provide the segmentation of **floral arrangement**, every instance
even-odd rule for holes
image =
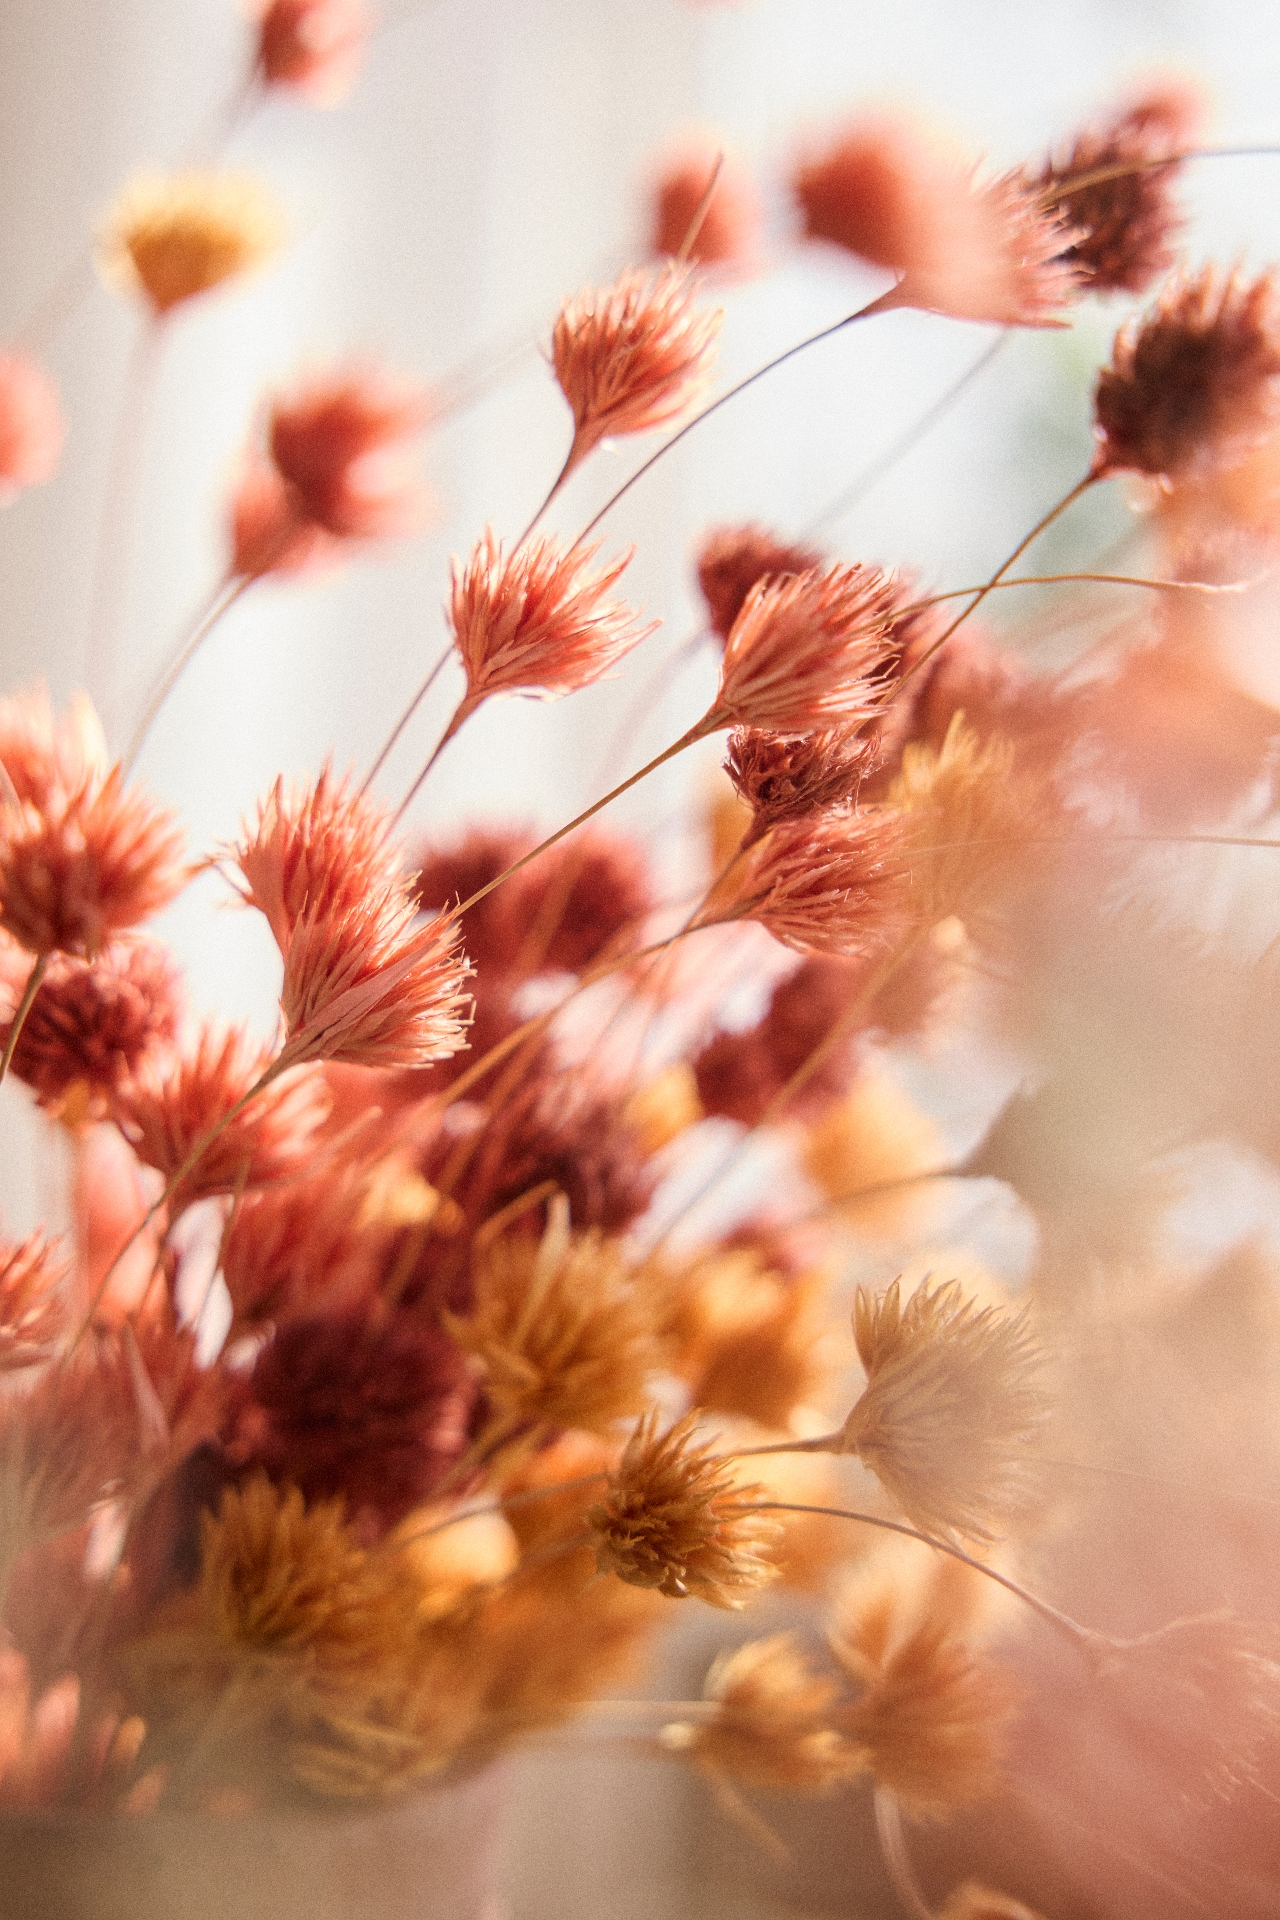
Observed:
[[[1003,330],[1066,326],[1077,302],[1137,295],[1095,384],[1093,463],[987,580],[943,589],[760,525],[694,529],[716,693],[668,748],[545,840],[489,820],[441,837],[403,817],[480,707],[499,696],[565,697],[615,671],[654,631],[628,604],[607,514],[664,452],[771,366],[715,397],[716,278],[758,271],[765,248],[754,185],[714,146],[677,155],[653,192],[653,260],[562,304],[547,355],[570,416],[564,465],[518,538],[485,531],[452,568],[443,651],[369,771],[283,778],[193,867],[176,820],[131,774],[143,741],[190,660],[242,595],[416,530],[428,510],[413,445],[435,418],[430,395],[369,364],[315,374],[269,401],[230,498],[227,574],[128,733],[108,739],[89,706],[16,691],[0,705],[1,1074],[24,1085],[73,1166],[73,1228],[0,1248],[0,1805],[130,1815],[364,1804],[447,1780],[585,1707],[667,1763],[687,1764],[768,1845],[783,1797],[872,1789],[885,1859],[906,1912],[961,1920],[1275,1912],[1280,1668],[1274,1589],[1276,1272],[1261,1239],[1198,1263],[1178,1238],[1179,1209],[1214,1180],[1213,1148],[1275,1166],[1275,954],[1230,923],[1258,866],[1196,867],[1234,845],[1265,861],[1280,718],[1224,665],[1222,643],[1265,609],[1280,415],[1280,303],[1272,276],[1178,260],[1178,179],[1202,151],[1189,92],[1156,86],[1049,157],[994,176],[905,121],[868,117],[811,146],[789,182],[804,237],[883,271],[885,288],[838,327],[912,309]],[[102,275],[136,301],[157,345],[189,306],[283,244],[275,202],[256,180],[214,169],[131,182],[98,239]],[[211,867],[280,950],[279,1030],[270,1043],[188,1012],[175,959],[143,924]],[[726,779],[705,812],[706,863],[664,893],[638,845],[595,816],[659,765],[723,735]],[[340,98],[372,29],[358,0],[272,0],[257,12],[243,114],[274,88]],[[992,597],[1044,580],[1102,582],[1127,611],[1061,670],[1035,672],[982,624]],[[1018,1061],[1002,1095],[971,1071],[982,1131],[962,1154],[884,1073],[885,1048],[956,1050],[963,1034]],[[632,1698],[639,1657],[684,1601],[763,1613],[765,1630],[725,1648],[697,1701]],[[1038,1230],[1020,1289],[935,1239],[928,1198],[950,1183],[1000,1180]],[[63,431],[48,378],[18,349],[0,359],[0,477],[13,495],[54,473]],[[1072,576],[1016,571],[1031,544],[1088,491],[1125,477],[1136,513],[1122,552]],[[668,435],[573,541],[540,531],[544,511],[602,442]],[[708,1228],[703,1203],[763,1137],[790,1156],[791,1179]],[[405,794],[382,795],[389,752],[442,696],[437,742]],[[94,611],[99,680],[120,638],[109,585]],[[809,1628],[778,1631],[768,1592],[807,1593]],[[1204,911],[1187,871],[1227,875]]]

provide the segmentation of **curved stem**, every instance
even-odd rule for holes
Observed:
[[[229,576],[215,590],[186,640],[180,642],[155,684],[126,750],[122,764],[125,774],[132,769],[161,710],[204,641],[221,619],[254,582],[256,575]]]
[[[0,1061],[0,1083],[4,1080],[9,1070],[20,1035],[49,964],[52,955],[45,953],[36,958],[31,969],[21,998],[14,1015]]]
[[[453,642],[450,640],[428,673],[397,721],[356,794],[358,799],[363,797],[382,768],[405,728],[453,653]]]
[[[1026,586],[1081,582],[1126,585],[1160,591],[1239,595],[1262,583],[1265,575],[1256,580],[1219,583],[1188,581],[1102,572],[1082,572],[1057,573],[1040,576],[1024,576],[949,590],[909,604],[901,609],[894,617],[900,619],[954,599]]]

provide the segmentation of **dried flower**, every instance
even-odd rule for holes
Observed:
[[[699,585],[707,606],[711,630],[723,640],[728,636],[750,590],[768,575],[797,575],[821,570],[823,556],[805,545],[784,542],[760,526],[749,524],[715,529],[705,534],[696,559]]]
[[[361,64],[369,31],[369,20],[363,0],[265,0],[259,25],[258,66],[266,85],[293,88],[321,107],[334,105],[345,96]]]
[[[643,848],[636,842],[606,829],[586,827],[532,863],[497,891],[509,896],[507,911],[521,935],[506,958],[523,972],[550,969],[581,973],[624,936],[637,945],[640,927],[654,904]]]
[[[714,173],[715,185],[687,255],[690,262],[744,270],[752,266],[759,248],[761,213],[753,185],[747,170],[725,154],[714,139],[687,141],[667,158],[654,183],[651,220],[651,251],[657,256],[680,256]]]
[[[895,581],[875,567],[836,565],[827,571],[761,579],[749,592],[727,637],[715,710],[720,725],[732,723],[782,734],[805,734],[832,727],[855,728],[876,717],[886,704],[887,642],[899,593]]]
[[[794,183],[809,237],[830,240],[874,264],[895,269],[901,276],[891,303],[1002,325],[1051,326],[1061,324],[1061,310],[1075,290],[1074,274],[1061,257],[1071,238],[1015,173],[982,181],[973,169],[909,123],[886,119],[865,121],[849,128],[829,150],[801,167]]]
[[[0,505],[26,487],[50,480],[57,468],[66,431],[55,387],[37,365],[20,353],[0,353]]]
[[[411,469],[404,443],[422,432],[430,415],[426,391],[410,386],[380,369],[352,366],[311,380],[273,404],[268,430],[271,455],[306,520],[339,539],[381,539],[408,532],[423,521],[427,500]]]
[[[255,267],[279,251],[284,239],[284,221],[275,200],[254,176],[237,173],[186,173],[167,176],[142,173],[128,185],[113,206],[100,240],[99,263],[105,279],[130,291],[142,292],[156,316],[164,316],[185,301]]]
[[[327,764],[313,784],[288,790],[279,779],[230,851],[246,884],[245,901],[264,915],[282,955],[286,955],[299,923],[307,913],[338,914],[388,890],[401,879],[398,858],[387,837],[385,817],[374,804],[350,793],[346,780],[336,780]]]
[[[34,1365],[49,1359],[64,1329],[68,1315],[64,1289],[68,1268],[56,1242],[37,1231],[18,1244],[0,1242],[0,1374]]]
[[[890,1564],[873,1570],[850,1591],[840,1608],[831,1637],[832,1652],[847,1675],[863,1684],[859,1697],[839,1715],[839,1727],[881,1786],[891,1791],[910,1813],[926,1817],[947,1813],[987,1796],[999,1780],[1002,1748],[1014,1701],[1010,1681],[1002,1670],[978,1658],[950,1624],[947,1603],[952,1576],[944,1575],[922,1596],[907,1589]]]
[[[1280,411],[1280,308],[1272,275],[1266,272],[1251,282],[1206,266],[1197,276],[1176,275],[1146,314],[1127,324],[1116,336],[1111,365],[1100,372],[1095,390],[1096,449],[1091,471],[1096,478],[1132,469],[1166,482],[1199,476],[1238,460],[1272,431]]]
[[[467,679],[467,694],[453,727],[492,693],[517,692],[551,699],[576,690],[602,677],[659,623],[640,625],[625,604],[605,598],[628,564],[630,553],[596,571],[588,571],[598,548],[576,546],[562,552],[553,536],[526,542],[508,557],[489,529],[462,570],[454,563],[448,620]]]
[[[945,1142],[936,1127],[887,1073],[866,1065],[846,1098],[835,1102],[814,1122],[803,1147],[803,1168],[862,1234],[900,1234],[913,1214],[918,1215],[929,1189],[913,1183],[913,1176],[943,1168],[949,1159]]]
[[[446,1314],[444,1322],[459,1344],[482,1364],[484,1388],[493,1427],[505,1430],[533,1427],[574,1428],[607,1434],[619,1420],[636,1417],[645,1407],[645,1387],[665,1360],[655,1303],[632,1273],[622,1246],[595,1231],[571,1235],[567,1201],[557,1195],[540,1242],[519,1231],[497,1236],[477,1255],[472,1268],[473,1305],[464,1319]]]
[[[786,945],[800,952],[882,959],[905,932],[908,879],[904,838],[896,816],[878,808],[851,812],[835,810],[782,823],[757,844],[732,877],[735,897],[719,917],[755,919]]]
[[[29,803],[0,815],[0,925],[32,954],[59,951],[93,959],[110,938],[155,913],[181,890],[187,876],[179,863],[183,839],[170,811],[147,799],[139,789],[125,789],[119,767],[100,779],[90,777],[72,792],[53,793],[42,806]]]
[[[174,1215],[198,1199],[297,1176],[303,1171],[328,1112],[328,1094],[321,1074],[297,1069],[272,1079],[234,1118],[230,1117],[274,1061],[270,1049],[257,1049],[241,1028],[205,1024],[190,1049],[171,1059],[148,1063],[119,1090],[113,1115],[143,1163],[156,1168],[168,1182],[175,1179],[199,1143],[218,1128],[218,1133],[168,1197]]]
[[[1045,206],[1076,236],[1062,256],[1082,277],[1090,291],[1143,293],[1156,276],[1173,264],[1173,241],[1183,222],[1172,195],[1179,166],[1152,167],[1149,162],[1192,144],[1199,115],[1199,99],[1189,88],[1165,85],[1152,90],[1100,127],[1084,131],[1061,156],[1047,161],[1038,176],[1027,181]],[[1072,190],[1071,179],[1125,167],[1132,169]]]
[[[842,731],[828,731],[789,737],[752,727],[736,729],[730,736],[725,768],[738,794],[754,811],[746,842],[751,845],[779,822],[857,800],[860,785],[876,760],[876,745],[866,737]]]
[[[743,1646],[714,1662],[703,1693],[715,1706],[709,1718],[665,1726],[660,1737],[667,1750],[680,1753],[712,1777],[767,1791],[811,1794],[826,1792],[861,1769],[861,1757],[842,1737],[833,1723],[833,1710],[839,1688],[831,1676],[817,1671],[792,1634],[782,1633]]]
[[[1034,1470],[1027,1458],[1046,1411],[1036,1381],[1038,1358],[1024,1314],[1012,1314],[965,1299],[958,1281],[932,1287],[926,1279],[902,1307],[897,1280],[878,1301],[859,1287],[853,1329],[868,1384],[842,1427],[840,1451],[857,1452],[916,1526],[937,1537],[988,1543],[1029,1507],[1035,1492]]]
[[[564,304],[553,329],[551,356],[556,378],[574,415],[575,431],[564,471],[569,473],[603,438],[647,432],[674,420],[696,401],[711,378],[716,341],[724,315],[719,309],[700,313],[694,304],[695,282],[688,269],[668,264],[655,275],[630,269],[604,292],[584,294]]]
[[[752,1593],[778,1575],[769,1553],[781,1534],[776,1521],[750,1509],[763,1490],[736,1485],[709,1443],[693,1443],[698,1416],[690,1413],[661,1435],[655,1412],[640,1421],[609,1481],[606,1497],[587,1514],[599,1573],[611,1572],[630,1584],[657,1589],[672,1599],[695,1595],[720,1608],[737,1609],[745,1606]]]
[[[72,1125],[103,1118],[122,1082],[175,1042],[182,1009],[180,976],[170,953],[159,942],[139,939],[111,944],[91,963],[60,955],[53,959],[31,1005],[12,1057],[11,1071],[34,1089],[41,1106]]]
[[[419,870],[413,884],[423,910],[454,909],[494,881],[536,846],[535,838],[528,830],[480,825],[444,843],[433,839],[417,848],[414,858]],[[483,983],[491,971],[509,971],[515,964],[528,927],[523,917],[511,914],[512,890],[518,876],[485,895],[464,916],[464,934],[467,950]],[[534,870],[541,869],[541,860],[533,863]]]
[[[279,1186],[243,1195],[223,1238],[221,1269],[239,1326],[269,1320],[279,1325],[295,1316],[324,1311],[337,1312],[375,1291],[378,1261],[386,1236],[362,1220],[362,1205],[368,1193],[368,1178],[347,1160],[308,1177],[302,1175]]]

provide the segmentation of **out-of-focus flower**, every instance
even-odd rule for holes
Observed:
[[[1131,469],[1165,481],[1193,478],[1236,461],[1274,429],[1280,410],[1280,305],[1273,276],[1266,272],[1251,282],[1206,266],[1197,276],[1175,276],[1146,314],[1122,327],[1115,340],[1111,364],[1100,372],[1095,390],[1096,447],[1091,471],[1096,478]]]
[[[821,1793],[856,1774],[863,1765],[860,1754],[836,1731],[832,1712],[840,1688],[831,1676],[818,1671],[791,1634],[784,1633],[747,1644],[717,1659],[708,1676],[703,1696],[714,1706],[711,1715],[693,1722],[677,1722],[662,1728],[662,1746],[686,1757],[712,1778],[774,1792]]]
[[[283,217],[274,198],[255,177],[244,173],[194,173],[170,175],[144,174],[135,177],[116,200],[100,236],[98,258],[104,278],[127,291],[142,293],[156,317],[163,317],[180,304],[262,264],[281,249],[285,235]]]
[[[897,817],[882,809],[855,811],[835,810],[783,822],[758,843],[731,876],[733,895],[715,907],[716,918],[754,918],[784,944],[800,952],[884,959],[909,925],[907,848]]]
[[[267,85],[295,89],[320,106],[334,106],[346,95],[361,65],[369,33],[369,16],[362,0],[263,0],[258,32],[258,69]]]
[[[312,379],[274,403],[267,428],[271,458],[291,490],[304,519],[338,539],[371,540],[405,534],[423,522],[428,498],[413,470],[406,444],[422,432],[431,413],[428,394],[376,368],[352,366]]]
[[[1043,1920],[1040,1915],[1020,1901],[972,1881],[967,1881],[951,1892],[939,1914],[938,1920]]]
[[[77,1674],[65,1674],[57,1679],[33,1702],[28,1661],[17,1651],[8,1647],[0,1650],[0,1806],[7,1811],[46,1809],[55,1806],[71,1774],[74,1761],[73,1751],[79,1719],[81,1684]]]
[[[709,1444],[693,1441],[698,1416],[694,1412],[660,1435],[656,1413],[641,1420],[608,1484],[606,1495],[587,1515],[598,1569],[637,1586],[655,1588],[673,1599],[695,1595],[720,1608],[740,1609],[757,1589],[778,1576],[771,1554],[781,1530],[771,1516],[751,1510],[762,1489],[736,1485]]]
[[[553,330],[551,356],[556,378],[574,415],[575,431],[564,471],[570,472],[604,438],[646,432],[674,421],[696,401],[711,378],[722,311],[699,311],[695,304],[696,283],[687,268],[668,264],[655,275],[631,269],[604,292],[583,294],[563,305]]]
[[[840,1450],[858,1453],[918,1528],[942,1538],[990,1543],[1034,1502],[1036,1476],[1028,1458],[1047,1411],[1037,1380],[1038,1356],[1024,1316],[966,1300],[958,1280],[937,1287],[923,1281],[903,1307],[897,1280],[877,1299],[859,1287],[854,1322],[858,1350],[868,1383],[840,1432]]]
[[[587,827],[534,861],[498,890],[510,894],[508,912],[522,933],[508,960],[525,972],[549,969],[581,973],[623,938],[638,945],[641,926],[653,903],[643,848],[634,841],[604,829]]]
[[[6,502],[24,488],[46,482],[56,472],[66,432],[55,387],[37,365],[21,353],[0,353],[0,505]]]
[[[901,277],[889,304],[918,307],[959,318],[1009,326],[1062,325],[1062,310],[1077,289],[1075,275],[1062,256],[1072,237],[1038,202],[1035,194],[1013,173],[985,180],[930,134],[902,120],[868,119],[848,128],[827,151],[801,166],[794,181],[808,237],[832,241],[876,265],[893,268]]]
[[[723,640],[727,638],[750,590],[767,575],[795,575],[821,570],[822,555],[805,545],[782,541],[766,529],[753,524],[711,529],[703,538],[695,561],[699,585],[707,606],[711,630]]]
[[[103,1118],[120,1084],[175,1041],[182,1009],[181,978],[171,955],[159,942],[139,939],[109,945],[92,963],[55,955],[32,1003],[12,1056],[11,1071],[34,1089],[41,1106],[72,1126]],[[15,979],[9,994],[21,993],[21,982]]]
[[[448,619],[467,679],[467,693],[459,714],[464,717],[495,692],[517,692],[545,699],[570,693],[602,677],[659,623],[638,624],[629,607],[606,597],[630,560],[631,552],[593,572],[590,565],[598,548],[575,546],[563,552],[553,536],[526,542],[508,557],[488,530],[463,569],[454,564]]]
[[[346,780],[337,780],[327,764],[313,783],[291,789],[278,779],[230,851],[246,884],[245,901],[264,915],[283,956],[298,926],[307,913],[336,913],[362,904],[370,895],[383,893],[400,879],[399,860],[387,837],[385,816],[372,804],[351,793]]]
[[[855,564],[790,576],[766,576],[749,591],[726,639],[719,690],[713,710],[719,723],[764,729],[779,734],[806,734],[831,727],[856,728],[879,715],[891,690],[884,681],[889,657],[887,642],[900,593],[895,581],[878,569]]]
[[[232,488],[229,505],[231,572],[237,577],[256,578],[269,573],[294,576],[336,562],[342,553],[342,542],[305,517],[297,500],[277,468],[263,456],[252,451],[245,455]]]
[[[1188,85],[1166,84],[1154,87],[1108,121],[1077,136],[1068,150],[1049,160],[1028,183],[1043,204],[1076,236],[1062,257],[1080,273],[1088,291],[1143,293],[1156,276],[1173,264],[1175,238],[1183,222],[1172,193],[1180,170],[1177,165],[1155,167],[1146,163],[1186,148],[1194,141],[1200,116],[1201,97]],[[1073,189],[1069,181],[1113,169],[1131,168]]]
[[[667,157],[652,185],[651,250],[657,256],[680,257],[714,174],[715,184],[686,257],[694,263],[747,271],[755,262],[760,246],[761,212],[753,184],[745,168],[726,154],[712,137],[687,140]]]
[[[824,1278],[818,1271],[788,1278],[771,1269],[762,1251],[743,1245],[713,1248],[665,1277],[673,1369],[688,1381],[693,1404],[707,1412],[734,1415],[775,1431],[785,1431],[797,1407],[813,1404],[827,1382],[827,1368],[821,1344],[821,1322],[817,1308]]]
[[[27,1367],[48,1359],[66,1325],[68,1306],[64,1290],[69,1266],[57,1243],[37,1231],[18,1244],[0,1242],[0,1374]]]

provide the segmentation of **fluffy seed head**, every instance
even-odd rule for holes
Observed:
[[[710,1776],[764,1791],[813,1794],[827,1791],[859,1770],[860,1757],[835,1728],[832,1715],[838,1688],[832,1677],[818,1671],[790,1633],[784,1633],[747,1644],[715,1661],[703,1693],[716,1711],[707,1719],[665,1726],[660,1739],[668,1750],[682,1754]]]
[[[34,1090],[41,1106],[72,1125],[103,1118],[117,1089],[149,1059],[168,1049],[176,1039],[182,1008],[181,978],[170,953],[158,942],[139,939],[111,944],[92,963],[55,955],[30,1008],[11,1060],[11,1071]],[[8,988],[11,1000],[21,993],[21,975]]]
[[[878,1300],[861,1287],[856,1296],[854,1332],[868,1384],[843,1426],[841,1450],[855,1452],[877,1476],[913,1524],[938,1537],[989,1543],[1025,1512],[1035,1496],[1034,1476],[1026,1457],[1032,1451],[1046,1410],[1037,1384],[1038,1357],[1024,1316],[966,1300],[958,1281],[932,1287],[926,1279],[903,1306],[896,1280]]]
[[[56,471],[66,432],[55,387],[36,364],[19,353],[0,353],[0,505],[23,488],[48,481]]]
[[[1280,410],[1280,301],[1270,272],[1248,283],[1237,273],[1222,275],[1208,266],[1195,276],[1175,276],[1146,314],[1121,329],[1114,343],[1111,365],[1100,372],[1095,390],[1096,449],[1091,471],[1098,477],[1125,470],[1139,471],[1164,482],[1197,477],[1238,460],[1272,431]]]
[[[100,240],[99,263],[105,279],[126,289],[142,293],[157,316],[163,316],[185,301],[259,265],[279,250],[284,240],[284,221],[275,200],[254,176],[237,173],[188,173],[169,176],[139,175],[125,189],[113,207]]]
[[[387,837],[385,817],[373,804],[351,794],[346,780],[336,780],[327,765],[313,784],[289,789],[279,779],[229,852],[245,882],[244,900],[265,916],[282,954],[286,954],[298,924],[307,913],[337,914],[387,890],[400,879],[399,860]]]
[[[740,1610],[755,1591],[778,1575],[770,1554],[782,1531],[768,1515],[743,1509],[762,1497],[761,1488],[736,1486],[710,1445],[693,1441],[697,1414],[689,1414],[664,1433],[658,1433],[658,1414],[652,1413],[639,1423],[609,1481],[606,1497],[587,1514],[599,1573],[612,1573],[632,1585],[657,1589],[672,1599],[695,1595],[717,1607]]]
[[[858,958],[883,957],[902,935],[907,925],[908,875],[902,831],[895,816],[884,809],[835,810],[782,822],[757,843],[732,876],[735,893],[729,908],[719,908],[719,918],[754,919],[795,951]]]
[[[767,575],[805,574],[822,568],[822,555],[806,546],[782,541],[767,530],[751,523],[744,525],[711,529],[704,537],[696,559],[698,582],[707,606],[711,629],[724,641],[728,636],[750,590]]]
[[[309,381],[273,404],[268,429],[270,453],[305,519],[336,538],[365,540],[389,537],[411,531],[425,516],[426,498],[409,462],[406,443],[422,432],[429,416],[429,396],[378,368],[351,366]]]
[[[688,269],[671,264],[654,274],[630,269],[607,290],[580,295],[566,303],[555,322],[550,353],[556,377],[574,416],[575,432],[565,471],[577,465],[603,438],[650,431],[676,419],[700,396],[712,374],[722,311],[699,312],[695,305],[695,283]]]
[[[369,32],[369,18],[362,0],[266,0],[259,25],[258,67],[266,84],[294,89],[319,106],[332,106],[345,96],[361,64]]]
[[[19,1243],[0,1243],[0,1374],[34,1365],[49,1359],[64,1329],[67,1317],[67,1305],[62,1292],[68,1269],[57,1244],[38,1231]]]
[[[874,567],[836,565],[827,571],[761,578],[748,593],[727,637],[715,710],[721,721],[783,734],[805,734],[832,727],[857,728],[881,713],[890,690],[885,681],[890,649],[887,643],[899,590],[893,580]]]
[[[521,692],[534,697],[553,698],[577,690],[602,677],[659,623],[640,625],[627,607],[606,597],[630,561],[630,552],[594,572],[589,565],[598,549],[575,547],[563,552],[553,536],[526,542],[508,557],[489,529],[462,570],[454,563],[448,621],[467,677],[467,709],[498,692]]]
[[[739,269],[749,269],[758,252],[762,213],[750,177],[741,164],[724,155],[715,140],[705,138],[686,144],[668,158],[653,184],[651,250],[657,256],[679,256],[720,158],[721,163],[713,191],[687,256],[690,262]]]

